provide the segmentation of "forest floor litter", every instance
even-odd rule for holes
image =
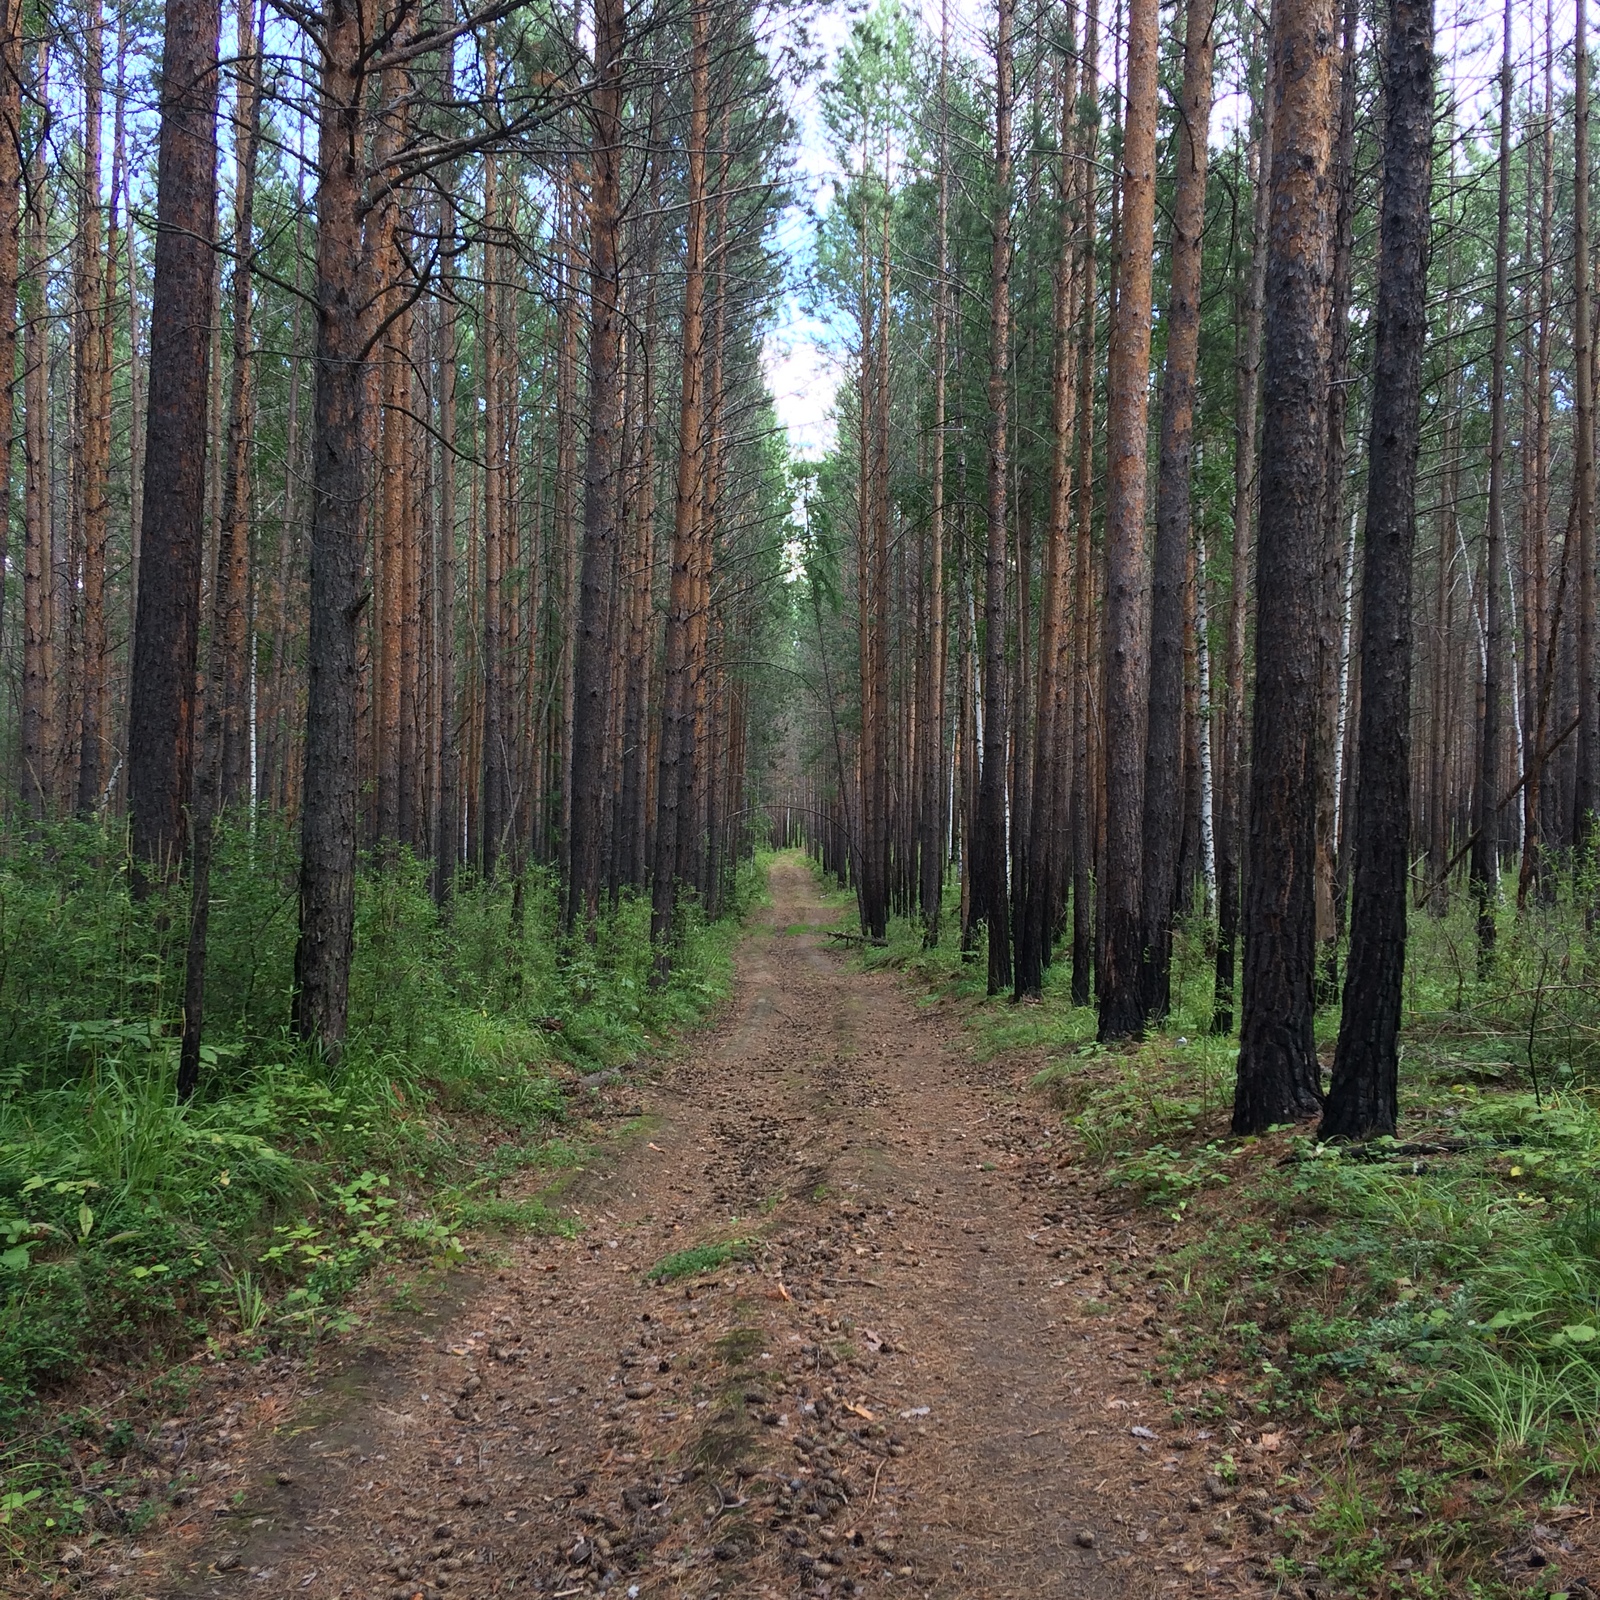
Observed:
[[[559,1196],[579,1231],[487,1242],[422,1293],[420,1311],[387,1310],[308,1360],[222,1361],[187,1415],[153,1431],[174,1483],[172,1518],[135,1538],[67,1546],[43,1591],[111,1596],[612,1597],[821,1596],[1121,1597],[1282,1593],[1271,1567],[1286,1527],[1316,1510],[1317,1475],[1298,1472],[1295,1431],[1233,1422],[1181,1427],[1155,1367],[1163,1330],[1146,1273],[1165,1228],[1069,1155],[1055,1117],[1015,1060],[977,1061],[953,1016],[893,973],[864,971],[824,939],[834,913],[802,861],[784,856],[740,949],[734,999],[651,1077],[594,1086],[620,1131]]]

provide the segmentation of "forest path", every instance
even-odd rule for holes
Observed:
[[[1160,1339],[1140,1270],[1148,1259],[1122,1217],[1101,1211],[1094,1183],[1065,1162],[1047,1107],[1029,1107],[1009,1070],[975,1062],[940,1009],[891,974],[864,972],[826,946],[827,909],[804,862],[784,856],[771,873],[772,900],[741,942],[733,1002],[643,1090],[645,1122],[562,1196],[583,1226],[576,1239],[519,1236],[497,1261],[461,1272],[447,1307],[391,1339],[328,1361],[291,1396],[242,1397],[233,1452],[213,1453],[186,1521],[124,1574],[125,1595],[498,1596],[509,1594],[683,1597],[895,1594],[976,1597],[1108,1597],[1261,1592],[1241,1552],[1224,1553],[1202,1483],[1207,1452],[1178,1435],[1145,1372]],[[746,1240],[741,1256],[662,1284],[646,1274],[676,1251]]]

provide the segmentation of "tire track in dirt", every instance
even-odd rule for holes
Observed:
[[[398,1339],[330,1363],[284,1407],[278,1398],[232,1446],[199,1453],[198,1481],[176,1527],[78,1586],[122,1596],[665,1596],[924,1595],[1010,1600],[1263,1592],[1238,1538],[1246,1508],[1205,1472],[1205,1450],[1175,1431],[1146,1373],[1160,1338],[1141,1288],[1106,1288],[1138,1247],[1124,1221],[1098,1214],[1091,1185],[1075,1197],[1041,1119],[976,1068],[936,1009],[890,975],[860,972],[824,947],[822,900],[805,865],[785,857],[772,871],[772,902],[741,945],[733,1003],[643,1093],[648,1129],[564,1196],[583,1226],[577,1239],[517,1239],[497,1264],[460,1273],[448,1305]],[[692,1245],[744,1239],[743,1256],[669,1284],[647,1282],[651,1267]]]

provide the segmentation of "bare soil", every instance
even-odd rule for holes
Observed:
[[[576,1239],[528,1235],[474,1252],[470,1266],[434,1287],[429,1307],[322,1351],[314,1365],[227,1363],[208,1418],[170,1423],[163,1448],[193,1484],[169,1525],[137,1542],[68,1557],[62,1585],[110,1596],[713,1596],[1136,1597],[1266,1592],[1252,1543],[1272,1525],[1269,1490],[1295,1453],[1286,1436],[1236,1443],[1238,1486],[1210,1475],[1221,1445],[1176,1425],[1156,1370],[1162,1326],[1145,1270],[1157,1248],[1068,1156],[1048,1107],[1026,1096],[1021,1064],[974,1061],[952,1016],[891,974],[864,972],[829,945],[826,908],[806,867],[784,858],[739,953],[735,996],[721,1017],[651,1078],[612,1093],[630,1128],[562,1197],[582,1226]],[[740,1249],[712,1269],[658,1283],[651,1269],[692,1247],[734,1241]]]

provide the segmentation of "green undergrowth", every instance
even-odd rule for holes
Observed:
[[[61,1402],[89,1367],[127,1373],[134,1393],[160,1394],[169,1368],[206,1343],[259,1356],[350,1325],[352,1293],[384,1265],[458,1257],[465,1233],[564,1227],[556,1208],[507,1180],[582,1160],[588,1074],[625,1063],[700,1017],[729,990],[737,915],[710,926],[692,915],[668,984],[650,985],[649,903],[629,896],[603,920],[593,944],[561,941],[555,881],[530,869],[519,887],[462,880],[443,915],[428,896],[425,868],[408,858],[361,874],[348,1042],[336,1066],[298,1047],[286,1029],[297,903],[293,839],[269,829],[224,835],[215,872],[202,1084],[188,1106],[175,1099],[185,906],[178,896],[135,899],[117,841],[96,829],[65,825],[38,839],[0,839],[0,1480],[0,1536],[15,1546],[42,1527],[69,1533],[84,1520],[60,1486]],[[101,1453],[128,1423],[90,1408],[66,1429],[88,1429]],[[763,891],[761,863],[740,875],[736,912]]]
[[[1505,906],[1494,961],[1480,978],[1472,910],[1463,895],[1441,917],[1413,911],[1401,1072],[1400,1137],[1350,1149],[1320,1144],[1312,1124],[1240,1140],[1228,1131],[1238,1039],[1210,1036],[1211,957],[1205,925],[1191,926],[1180,940],[1174,1011],[1163,1031],[1132,1047],[1096,1044],[1094,1011],[1071,1006],[1066,966],[1051,969],[1040,1005],[986,998],[982,947],[963,958],[953,933],[925,952],[919,925],[897,920],[885,948],[862,951],[862,961],[905,969],[964,1010],[978,1059],[1014,1055],[1067,1133],[1071,1164],[1143,1220],[1159,1254],[1121,1268],[1129,1292],[1160,1320],[1163,1347],[1152,1377],[1171,1401],[1175,1423],[1244,1437],[1287,1428],[1304,1441],[1303,1470],[1279,1483],[1283,1499],[1298,1482],[1318,1507],[1303,1523],[1283,1517],[1274,1572],[1288,1594],[1310,1581],[1330,1595],[1502,1596],[1564,1593],[1567,1580],[1600,1574],[1596,1555],[1559,1549],[1577,1507],[1591,1502],[1600,1473],[1600,944],[1566,894],[1519,919]],[[1317,1038],[1331,1061],[1339,1008],[1319,1012]]]
[[[647,1275],[649,1281],[661,1283],[672,1282],[713,1271],[733,1260],[742,1260],[749,1254],[748,1240],[736,1239],[718,1243],[707,1243],[691,1247],[668,1256],[651,1268]]]

